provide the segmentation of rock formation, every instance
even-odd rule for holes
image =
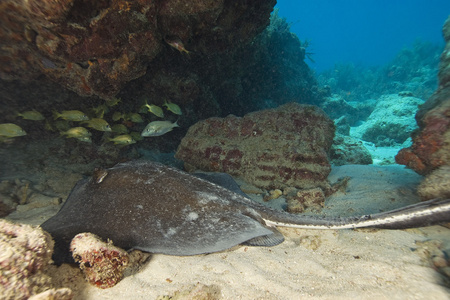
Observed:
[[[443,27],[443,34],[446,42],[446,46],[441,56],[440,68],[438,76],[439,80],[439,86],[437,90],[426,102],[420,109],[416,115],[416,119],[420,129],[413,135],[413,146],[403,149],[397,154],[396,159],[397,163],[406,165],[420,174],[429,176],[443,168],[450,165],[450,18],[448,18]],[[450,191],[444,191],[441,189],[439,193],[432,193],[428,190],[427,195],[433,194],[434,197],[448,195]],[[448,177],[435,176],[432,178],[447,178]],[[421,184],[421,190],[427,187]],[[434,186],[437,180],[433,179]],[[447,188],[449,183],[443,182],[447,186]]]
[[[201,121],[190,127],[187,134],[183,139],[176,153],[176,157],[184,161],[186,169],[191,170],[199,169],[204,171],[225,172],[242,178],[258,187],[266,189],[282,189],[286,187],[306,188],[323,187],[328,188],[327,177],[331,169],[327,155],[333,141],[334,131],[334,124],[325,114],[322,110],[314,106],[289,103],[274,109],[269,109],[250,113],[241,118],[231,115],[224,118],[211,118]]]
[[[208,53],[227,50],[234,45],[250,41],[269,24],[269,15],[275,4],[275,0],[261,1],[229,1],[191,0],[187,2],[179,0],[157,1],[85,1],[65,0],[61,1],[41,0],[20,1],[6,0],[0,3],[0,37],[2,44],[1,51],[0,78],[9,80],[16,79],[34,79],[43,75],[81,95],[97,95],[105,99],[115,96],[126,83],[143,75],[147,72],[155,72],[153,61],[159,56],[168,52],[180,56],[184,54],[176,51],[184,48],[194,53]]]
[[[353,136],[373,143],[377,146],[391,146],[404,143],[410,136],[412,131],[417,128],[416,124],[413,117],[414,112],[416,112],[419,105],[423,104],[423,100],[415,97],[405,96],[401,96],[396,94],[382,95],[377,101],[374,109],[366,121],[361,125],[355,128],[352,133]]]

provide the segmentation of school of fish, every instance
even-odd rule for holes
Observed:
[[[52,110],[51,114],[54,118],[46,117],[40,112],[35,109],[21,112],[16,112],[16,117],[25,120],[31,121],[44,122],[44,129],[55,132],[59,132],[62,137],[76,139],[81,142],[92,143],[93,136],[91,130],[103,132],[106,134],[102,137],[103,143],[111,143],[122,146],[133,144],[147,137],[155,137],[164,135],[179,126],[178,121],[172,122],[168,120],[153,120],[156,118],[165,118],[163,106],[170,115],[182,116],[182,109],[176,104],[165,99],[162,107],[155,104],[149,104],[147,99],[138,112],[122,112],[117,110],[111,111],[112,107],[116,106],[121,102],[121,98],[115,98],[95,107],[91,108],[88,113],[78,110],[64,110],[62,111]],[[13,123],[4,123],[0,125],[0,142],[10,142],[14,139],[26,135],[26,131],[19,126]],[[147,122],[144,120],[150,120],[140,133],[132,130],[144,125],[138,125]],[[110,125],[108,121],[116,123]]]

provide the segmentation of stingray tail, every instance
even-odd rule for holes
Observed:
[[[358,217],[338,218],[323,218],[312,216],[303,216],[284,213],[276,214],[271,217],[262,217],[268,226],[278,226],[313,229],[334,229],[357,228],[369,227],[391,229],[403,229],[408,228],[429,226],[447,222],[450,222],[450,199],[435,199],[422,202],[386,212]]]
[[[422,202],[386,212],[366,216],[356,227],[371,227],[391,229],[399,229],[419,227],[429,226],[447,222],[450,222],[450,199],[434,199],[428,201]]]

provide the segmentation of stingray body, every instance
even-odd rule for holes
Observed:
[[[54,260],[58,263],[70,261],[69,243],[76,234],[83,232],[91,232],[105,239],[111,239],[115,245],[125,249],[137,249],[148,252],[175,255],[193,255],[221,251],[239,244],[259,246],[273,246],[282,242],[285,238],[277,231],[276,226],[325,229],[334,229],[364,227],[395,228],[404,228],[430,225],[450,220],[450,200],[432,200],[385,213],[352,218],[343,218],[329,219],[291,214],[271,209],[247,198],[243,195],[229,175],[202,175],[207,180],[155,162],[145,161],[133,161],[116,165],[112,168],[95,172],[93,177],[79,181],[58,213],[42,224],[42,228],[50,233],[55,240],[55,251]],[[219,186],[211,181],[220,182]]]

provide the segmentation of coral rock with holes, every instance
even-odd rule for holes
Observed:
[[[79,263],[80,267],[84,274],[87,281],[94,286],[105,289],[114,286],[122,279],[124,271],[128,265],[129,261],[129,255],[124,249],[113,246],[112,241],[104,242],[96,235],[89,233],[80,233],[73,238],[70,247],[74,260]]]
[[[307,188],[320,187],[326,189],[330,188],[327,177],[331,169],[327,154],[333,141],[335,126],[322,110],[314,106],[289,103],[274,109],[269,109],[250,113],[241,118],[231,115],[224,118],[212,118],[198,122],[189,128],[188,132],[181,142],[176,154],[177,158],[183,160],[187,170],[192,171],[197,169],[205,171],[223,172],[240,177],[249,183],[264,189],[282,189],[286,187]]]
[[[4,220],[0,219],[0,299],[27,299],[45,292],[52,288],[51,278],[44,272],[51,262],[54,243],[50,235],[39,228],[23,224],[17,224]],[[71,299],[71,291],[68,289],[52,290],[55,300],[66,299]]]

